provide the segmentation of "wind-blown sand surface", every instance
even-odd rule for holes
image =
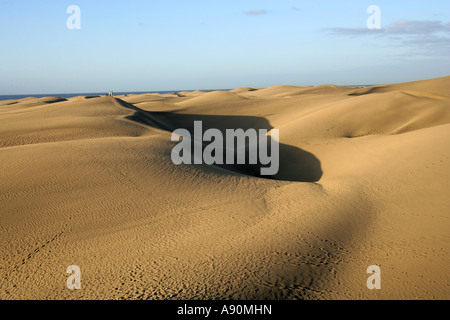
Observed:
[[[182,92],[175,94],[150,94],[109,97],[79,97],[67,99],[55,97],[0,101],[0,275],[0,299],[446,299],[450,298],[449,254],[450,206],[450,77],[366,88],[324,85],[316,87],[276,86],[264,89],[242,88],[224,92]],[[206,127],[223,129],[280,129],[280,171],[272,180],[251,176],[249,170],[203,165],[173,165],[170,155],[175,143],[170,140],[171,130],[181,127],[191,128],[194,120],[202,120]],[[66,267],[77,264],[81,269],[81,290],[68,290]],[[366,268],[377,264],[381,269],[381,290],[368,290]]]

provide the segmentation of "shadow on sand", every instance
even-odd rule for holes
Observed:
[[[225,129],[242,129],[245,131],[249,129],[265,129],[269,131],[273,128],[265,118],[261,117],[246,116],[208,115],[178,113],[176,109],[168,112],[151,112],[143,110],[131,104],[116,98],[117,102],[123,107],[135,110],[135,114],[126,118],[158,129],[172,132],[177,129],[182,128],[188,130],[193,137],[194,129],[194,121],[202,121],[203,128],[203,132],[210,128],[219,129],[225,137]],[[269,179],[304,182],[318,182],[323,175],[320,160],[312,154],[297,147],[279,143],[279,169],[277,174],[272,176],[260,176],[260,169],[267,166],[260,163],[255,164],[225,165],[215,165],[227,170],[247,175]],[[267,136],[267,141],[270,153],[271,138]]]

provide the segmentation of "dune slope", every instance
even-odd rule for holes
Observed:
[[[53,97],[0,101],[0,230],[0,299],[450,299],[449,254],[450,109],[450,76],[437,79],[367,88],[277,86],[264,89],[243,88],[225,92],[132,95],[118,97],[63,98]],[[171,131],[178,127],[191,130],[194,120],[202,120],[205,127],[222,130],[239,128],[280,129],[280,172],[270,180],[255,176],[249,168],[206,165],[174,165],[171,160]],[[77,264],[81,269],[82,290],[68,290],[66,268]],[[381,270],[382,290],[369,290],[366,285],[369,265],[378,265]]]

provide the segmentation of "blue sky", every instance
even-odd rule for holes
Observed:
[[[245,86],[264,87],[280,84],[305,85],[333,84],[344,85],[390,83],[431,78],[450,75],[450,0],[391,0],[387,1],[363,0],[149,0],[82,0],[0,0],[0,94],[66,93],[116,91],[146,91],[198,89],[233,88]],[[69,30],[66,25],[67,9],[72,4],[81,8],[81,30]],[[365,24],[370,15],[365,10],[371,5],[378,5],[381,10],[381,30],[368,30]]]

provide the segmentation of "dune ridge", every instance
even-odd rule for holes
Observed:
[[[130,95],[116,97],[30,98],[0,102],[0,198],[1,258],[0,299],[450,299],[449,242],[450,120],[450,76],[441,78],[364,88],[327,85],[314,87],[276,86],[260,89],[248,87],[225,91]],[[191,129],[194,120],[201,120],[206,128],[231,129],[235,128],[280,129],[280,172],[272,180],[255,176],[251,168],[198,165],[173,165],[170,156],[174,143],[170,141],[171,131],[177,128]],[[382,290],[368,290],[366,269],[369,265],[379,265],[382,273]],[[68,265],[79,265],[82,273],[82,289],[71,291],[66,286]]]

